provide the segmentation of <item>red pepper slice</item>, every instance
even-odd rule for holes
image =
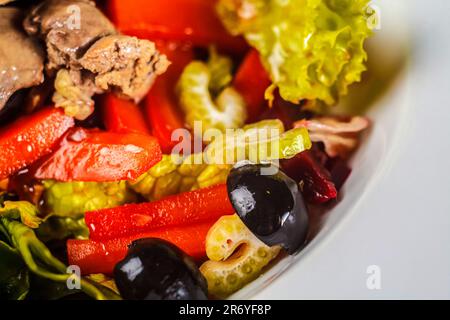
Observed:
[[[337,191],[335,186],[327,169],[319,163],[311,151],[305,151],[288,160],[282,160],[281,164],[285,173],[295,180],[303,182],[303,193],[307,201],[311,203],[318,204],[324,203],[336,198],[337,196]]]
[[[190,46],[184,46],[174,43],[157,42],[157,46],[161,53],[166,54],[171,63],[166,73],[158,77],[146,98],[145,103],[145,108],[148,121],[151,126],[153,134],[158,140],[164,153],[169,154],[178,141],[172,141],[172,135],[173,131],[180,128],[184,128],[184,117],[178,106],[175,90],[176,84],[185,66],[191,62],[194,58],[194,52]]]
[[[219,47],[225,50],[240,54],[245,52],[248,47],[245,41],[240,37],[233,37],[226,31],[215,11],[216,0],[210,0],[130,0],[126,1],[120,0],[112,0],[108,2],[106,10],[110,18],[116,27],[123,33],[153,40],[168,40],[185,42],[189,42],[197,46],[207,47],[212,44],[216,44]]]
[[[100,101],[101,105],[103,119],[106,129],[111,132],[120,133],[134,133],[150,135],[150,131],[145,121],[141,108],[132,101],[119,98],[113,94],[110,93],[103,96]]]
[[[85,220],[90,232],[90,238],[94,240],[103,240],[149,232],[157,228],[181,225],[202,221],[215,220],[224,215],[232,214],[235,212],[229,200],[226,185],[219,185],[211,187],[183,193],[167,197],[158,201],[146,203],[124,205],[119,207],[95,211],[86,213]]]
[[[122,134],[77,128],[67,133],[58,149],[50,156],[41,163],[35,174],[37,179],[52,179],[60,181],[107,181],[132,180],[137,178],[148,170],[162,158],[161,150],[156,139],[152,136],[136,134]]]
[[[248,121],[254,122],[261,113],[265,105],[267,105],[264,95],[266,89],[270,86],[271,82],[270,78],[263,66],[261,62],[259,53],[253,48],[246,56],[240,66],[235,76],[233,83],[234,88],[242,95],[247,105]]]
[[[65,115],[62,110],[52,107],[48,107],[30,115],[23,116],[0,130],[0,179],[5,178],[32,163],[45,155],[49,154],[66,131],[74,125],[74,120],[70,117]]]
[[[209,230],[217,220],[210,220],[210,221],[184,226],[179,226],[168,228],[154,230],[150,232],[135,235],[122,238],[117,238],[104,241],[82,240],[77,240],[71,239],[67,241],[67,252],[70,265],[77,265],[80,267],[82,274],[103,273],[108,274],[112,274],[115,265],[126,256],[128,248],[132,241],[144,238],[159,238],[171,242],[189,255],[196,259],[201,259],[205,257],[205,242],[206,236]]]

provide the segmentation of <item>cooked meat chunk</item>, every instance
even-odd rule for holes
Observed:
[[[164,72],[169,64],[166,57],[158,52],[152,42],[118,34],[111,23],[95,6],[93,2],[81,0],[46,0],[31,11],[24,23],[25,29],[31,34],[35,34],[46,42],[48,57],[47,70],[51,73],[57,72],[55,82],[56,92],[53,99],[56,105],[65,108],[66,113],[82,120],[89,116],[93,110],[93,101],[91,97],[95,94],[110,90],[123,97],[139,102],[150,88],[156,76]],[[73,25],[77,20],[78,13],[79,25]]]
[[[23,17],[20,11],[14,8],[0,8],[0,115],[7,104],[12,95],[19,90],[37,85],[43,82],[44,53],[40,46],[23,31],[21,24]]]
[[[93,45],[89,49],[80,60],[82,67],[97,75],[95,78],[95,85],[103,90],[111,89],[116,90],[118,94],[133,99],[137,102],[141,100],[148,91],[157,75],[161,74],[166,70],[168,63],[166,57],[159,54],[155,47],[155,43],[145,40],[141,40],[137,38],[120,35],[106,36],[99,40]]]
[[[47,67],[50,72],[61,68],[80,69],[78,60],[93,43],[104,36],[117,33],[113,25],[95,6],[95,2],[84,0],[47,0],[33,8],[24,21],[25,30],[30,34],[35,35],[46,41],[48,60]]]

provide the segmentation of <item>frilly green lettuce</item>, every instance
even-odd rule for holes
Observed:
[[[283,99],[296,103],[303,99],[322,101],[329,105],[335,104],[339,96],[347,94],[349,84],[360,81],[362,72],[366,70],[364,63],[368,58],[363,46],[365,40],[371,33],[368,21],[369,10],[367,10],[369,0],[219,0],[217,11],[227,29],[234,35],[244,35],[247,41],[260,52],[264,64],[271,76],[273,84],[266,92],[266,97],[271,98],[273,90],[277,88]]]

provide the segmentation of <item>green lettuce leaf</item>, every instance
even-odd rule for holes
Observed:
[[[96,299],[120,299],[120,296],[108,288],[90,279],[67,272],[67,266],[55,257],[49,249],[36,235],[35,228],[40,224],[35,219],[40,212],[32,204],[21,201],[4,201],[0,198],[0,230],[3,236],[8,241],[0,241],[0,297],[10,299],[23,299],[29,296],[41,296],[33,291],[45,288],[50,295],[55,298],[78,292],[68,290],[66,283],[77,278],[81,286],[81,291]],[[37,276],[48,281],[35,281],[31,282],[31,277],[36,280]],[[33,288],[33,283],[46,284],[37,288]]]
[[[83,217],[78,219],[69,217],[50,216],[42,223],[36,231],[37,236],[41,241],[46,242],[53,240],[63,240],[68,238],[85,239],[89,239],[89,231],[86,225]]]
[[[30,272],[37,276],[44,278],[48,280],[65,284],[68,280],[73,279],[75,275],[67,273],[67,267],[51,253],[44,243],[37,238],[34,230],[17,220],[1,216],[0,222],[10,235],[12,247],[19,253],[24,263]],[[113,299],[121,299],[118,295],[111,290],[87,278],[77,277],[81,285],[81,290],[93,298],[102,300]],[[19,270],[20,264],[16,264],[16,267],[12,266],[13,270]],[[0,265],[4,265],[4,261],[0,260]]]
[[[367,55],[363,47],[365,39],[371,34],[368,21],[370,11],[366,9],[370,0],[219,0],[217,11],[227,29],[234,35],[243,35],[249,43],[259,51],[266,68],[269,72],[274,84],[265,92],[268,99],[273,98],[273,90],[277,88],[283,99],[296,103],[304,99],[321,101],[329,105],[336,103],[339,96],[347,94],[349,84],[360,81],[362,72],[366,70],[365,63]]]
[[[36,206],[29,202],[25,201],[3,201],[3,206],[0,210],[0,217],[5,217],[13,219],[20,219],[23,224],[31,228],[37,228],[43,220],[39,216],[39,211]]]
[[[28,270],[18,251],[11,247],[3,241],[0,241],[0,300],[23,300],[26,296],[29,290],[29,275]]]

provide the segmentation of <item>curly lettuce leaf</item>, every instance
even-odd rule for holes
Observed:
[[[369,0],[219,0],[217,11],[227,29],[234,35],[243,35],[249,43],[259,51],[265,66],[271,76],[273,84],[266,92],[266,96],[271,99],[273,90],[277,88],[283,99],[296,103],[304,99],[322,101],[329,105],[335,104],[340,96],[347,94],[349,84],[360,81],[362,72],[366,70],[365,63],[367,55],[363,47],[365,40],[371,33],[367,20],[369,14],[367,8]]]

